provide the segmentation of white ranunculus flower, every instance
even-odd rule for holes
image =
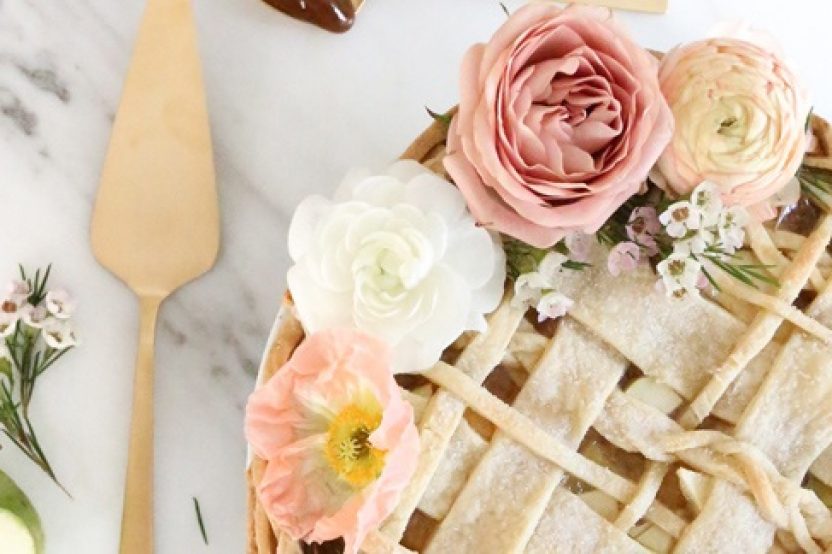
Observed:
[[[485,330],[484,315],[496,308],[504,291],[505,257],[497,237],[475,224],[458,189],[414,161],[398,161],[380,175],[355,170],[346,177],[332,201],[317,195],[304,200],[295,212],[289,231],[289,252],[295,264],[288,272],[288,284],[301,321],[308,332],[339,326],[356,327],[385,339],[394,350],[394,368],[400,372],[425,370],[438,361],[442,351],[465,330]]]

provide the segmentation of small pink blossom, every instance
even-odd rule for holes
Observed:
[[[657,214],[655,208],[650,206],[636,207],[630,215],[629,221],[625,228],[627,234],[631,241],[635,242],[643,248],[648,257],[658,254],[658,246],[655,239],[656,234],[658,234],[662,227]]]
[[[34,306],[27,304],[20,311],[22,321],[28,326],[35,329],[41,329],[43,326],[49,316],[47,309],[43,306]]]
[[[31,293],[31,288],[27,282],[20,280],[12,280],[7,286],[7,298],[12,300],[21,305],[25,303]]]
[[[75,302],[66,290],[62,289],[56,289],[48,292],[45,298],[46,307],[50,314],[59,319],[66,319],[70,317],[74,311],[75,307]]]
[[[541,322],[547,319],[553,319],[564,316],[570,310],[574,303],[572,299],[556,291],[552,291],[542,296],[536,307],[538,314],[538,321]]]
[[[608,270],[614,276],[618,276],[622,273],[633,271],[638,265],[640,259],[641,251],[638,245],[633,242],[621,242],[614,246],[611,250],[608,257]]]
[[[588,262],[592,245],[595,239],[593,235],[578,231],[566,235],[564,242],[569,254],[570,259],[580,262]]]

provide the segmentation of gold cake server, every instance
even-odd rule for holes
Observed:
[[[140,337],[135,375],[133,406],[120,545],[120,554],[147,554],[153,552],[153,399],[155,326],[160,303],[177,288],[207,271],[214,264],[219,248],[219,219],[209,126],[192,9],[189,0],[148,0],[123,90],[103,170],[91,228],[92,247],[98,261],[126,283],[140,299]]]

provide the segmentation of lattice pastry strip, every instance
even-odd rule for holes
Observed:
[[[712,370],[722,364],[746,329],[746,325],[709,300],[692,295],[669,303],[664,293],[655,289],[656,278],[651,269],[642,266],[627,276],[616,278],[606,270],[603,248],[593,251],[592,266],[579,272],[561,272],[556,288],[576,301],[569,314],[585,325],[626,357],[645,374],[671,387],[685,398],[692,399],[706,384]],[[736,422],[773,361],[778,346],[769,344],[747,367],[716,406],[713,413],[730,422]]]
[[[507,435],[544,460],[548,460],[579,479],[603,491],[620,502],[628,502],[638,491],[637,485],[608,469],[584,457],[540,428],[525,415],[507,405],[452,366],[441,362],[425,374],[432,380],[461,399],[475,411],[492,422]],[[653,502],[645,517],[674,536],[679,536],[686,524],[682,518],[658,502]]]
[[[657,410],[626,394],[616,391],[610,397],[603,411],[594,426],[605,438],[617,446],[628,451],[639,451],[649,458],[667,460],[672,459],[672,454],[661,448],[665,438],[678,436],[682,429],[678,424]],[[747,487],[746,478],[742,471],[728,461],[717,456],[708,448],[698,448],[679,451],[676,455],[689,465],[702,468],[727,480]],[[825,511],[826,521],[818,524],[819,530],[830,523],[829,514]],[[699,497],[700,502],[705,500]]]
[[[445,391],[439,390],[432,398],[419,425],[420,437],[420,454],[416,472],[404,492],[400,503],[382,527],[381,532],[392,540],[400,540],[408,522],[429,484],[441,461],[444,452],[462,418],[466,405]],[[509,301],[505,300],[490,318],[486,332],[474,338],[461,354],[457,363],[458,368],[480,384],[499,362],[523,316],[523,311],[512,307]]]
[[[779,277],[785,267],[789,264],[789,260],[777,247],[773,239],[765,229],[762,224],[755,222],[751,222],[746,228],[751,248],[758,258],[765,264],[769,266],[775,275]],[[825,281],[815,264],[809,268],[809,283],[814,290],[820,290],[824,285]]]
[[[440,463],[418,505],[420,511],[437,520],[445,518],[454,501],[480,459],[488,448],[488,443],[463,419],[455,431]]]
[[[706,385],[696,396],[681,417],[681,425],[691,428],[697,426],[711,411],[718,400],[752,360],[772,340],[784,317],[775,313],[761,312],[754,319],[728,358],[715,372]],[[808,279],[817,273],[814,269],[830,239],[832,232],[832,219],[824,217],[791,264],[782,273],[781,279],[782,283],[772,304],[777,304],[777,300],[793,301]],[[669,467],[665,463],[654,462],[650,465],[636,502],[639,506],[647,503],[651,490],[656,492]],[[804,547],[811,548],[813,544],[798,511],[796,517],[793,513],[789,522],[777,521],[782,526],[790,525]],[[638,513],[631,504],[618,522],[623,525],[630,525]],[[751,483],[752,490],[760,502],[759,489]],[[769,239],[768,234],[763,231],[764,238]],[[770,520],[772,510],[768,510]],[[793,512],[798,510],[795,506]]]
[[[600,552],[622,554],[648,552],[644,548],[622,531],[609,523],[590,508],[579,498],[563,488],[557,488],[554,493],[538,526],[525,551],[528,554],[549,554],[553,552],[568,552],[574,554],[595,554]]]
[[[662,472],[657,472],[660,473]],[[827,236],[827,238],[828,238],[828,237]],[[441,528],[440,529],[441,531]],[[440,534],[440,536],[441,536],[441,535]]]
[[[478,545],[478,551],[501,553],[522,551],[563,475],[561,469],[539,458],[498,430],[485,454],[426,549],[426,553],[443,553],[458,549],[469,552]],[[587,430],[602,408],[605,400],[626,369],[626,361],[567,318],[563,322],[515,401],[514,408],[569,447],[576,449]],[[475,534],[469,533],[474,524],[479,531]]]
[[[718,401],[742,372],[773,338],[777,329],[784,319],[773,313],[761,311],[753,320],[739,342],[735,345],[727,359],[717,367],[707,383],[697,394],[682,417],[681,424],[689,429],[696,426],[709,415]],[[782,274],[777,295],[778,299],[790,303],[794,301],[804,286],[832,237],[832,216],[823,216],[819,223],[795,258]]]
[[[825,346],[800,334],[794,334],[784,347],[761,389],[737,426],[737,437],[755,443],[784,475],[795,480],[801,479],[811,464],[831,441],[832,407],[828,399],[832,396],[832,352]],[[761,541],[770,543],[774,528],[757,513],[759,532],[752,537],[746,532],[740,537],[726,534],[721,525],[734,520],[735,516],[731,511],[726,511],[722,502],[709,501],[699,518],[693,523],[682,544],[692,548],[702,540],[717,541],[733,545],[743,541]],[[738,491],[724,483],[717,483],[713,492],[729,500],[741,496]],[[816,314],[820,321],[828,324],[832,319],[832,313],[826,311]],[[832,287],[827,287],[816,303],[823,306],[826,295],[832,295]],[[749,542],[747,549],[756,546]],[[714,524],[720,520],[720,526]]]

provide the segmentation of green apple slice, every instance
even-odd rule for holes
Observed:
[[[37,551],[34,537],[22,519],[10,511],[2,510],[0,513],[0,551],[7,554],[37,554]]]
[[[0,470],[0,551],[4,554],[44,554],[44,539],[40,519],[30,501],[19,487],[4,473]]]

